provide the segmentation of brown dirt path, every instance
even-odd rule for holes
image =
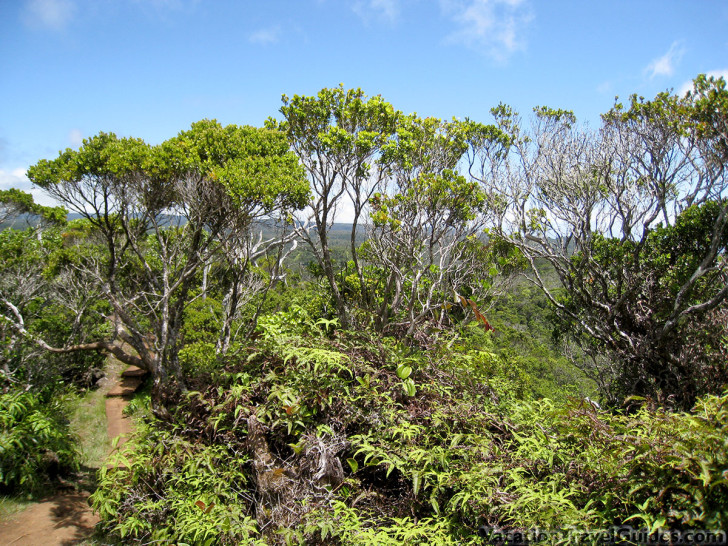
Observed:
[[[7,522],[0,523],[0,544],[8,546],[50,546],[54,545],[63,546],[77,545],[87,539],[93,534],[95,525],[99,520],[98,516],[93,514],[87,500],[89,495],[88,491],[83,491],[56,495],[31,506]]]
[[[129,437],[134,431],[133,422],[131,418],[123,414],[123,410],[127,406],[129,398],[133,395],[140,386],[143,380],[138,372],[139,368],[133,367],[129,367],[121,373],[121,375],[114,383],[109,391],[106,395],[107,434],[110,440],[119,437],[116,449],[117,450],[127,441]]]
[[[89,491],[83,490],[56,494],[28,507],[23,511],[0,523],[0,546],[68,546],[82,544],[93,535],[95,526],[99,519],[88,504]],[[123,377],[118,361],[108,365],[106,379],[100,388],[106,392],[106,406],[107,432],[110,440],[122,435],[116,449],[122,445],[133,431],[133,421],[122,413],[131,395],[141,383],[138,372],[132,370],[131,377]]]

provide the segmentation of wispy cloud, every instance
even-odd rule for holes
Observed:
[[[68,139],[72,147],[77,148],[81,146],[83,142],[83,133],[78,129],[72,129],[68,135]]]
[[[484,54],[499,62],[505,62],[514,52],[526,49],[526,30],[534,17],[527,0],[439,0],[442,11],[456,23],[458,28],[446,38],[448,42],[459,43]]]
[[[613,92],[613,84],[611,81],[607,80],[608,81],[604,81],[597,85],[596,90],[598,93],[603,95],[606,94],[612,94]]]
[[[383,20],[391,24],[397,21],[401,11],[400,0],[357,0],[352,6],[353,11],[367,24],[372,20]]]
[[[24,15],[25,21],[28,25],[56,31],[62,30],[68,25],[75,15],[76,9],[75,3],[71,0],[27,0]]]
[[[684,54],[685,50],[681,41],[674,41],[666,53],[660,57],[653,60],[644,70],[645,74],[651,79],[659,76],[672,76],[677,65],[681,60]]]
[[[705,73],[708,77],[723,78],[728,83],[728,68],[724,69],[716,70]],[[683,96],[689,91],[693,91],[693,80],[688,80],[682,84],[678,91],[679,95]]]
[[[260,29],[250,34],[248,38],[248,41],[255,44],[264,45],[268,45],[276,43],[280,40],[281,29],[279,25],[276,26]]]

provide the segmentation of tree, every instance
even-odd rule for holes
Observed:
[[[67,211],[61,207],[48,207],[40,205],[34,202],[32,195],[17,189],[13,188],[6,190],[0,190],[0,224],[13,223],[17,220],[19,216],[26,216],[27,222],[34,221],[37,232],[39,236],[44,226],[62,225],[66,223]]]
[[[383,161],[388,167],[388,194],[375,194],[363,256],[378,272],[377,301],[367,302],[375,317],[375,326],[379,331],[400,327],[410,336],[419,325],[438,314],[440,324],[446,316],[443,305],[454,300],[457,304],[459,295],[484,301],[499,270],[483,238],[485,196],[479,185],[458,174],[456,170],[468,147],[467,136],[472,128],[468,123],[410,116],[402,116],[397,127],[396,139],[383,148]],[[480,315],[476,307],[473,312]]]
[[[16,214],[23,214],[29,227],[25,229],[6,228],[0,231],[0,344],[0,376],[3,389],[12,386],[28,390],[39,390],[63,381],[82,382],[93,379],[86,373],[99,362],[93,355],[71,357],[61,354],[49,355],[20,332],[16,326],[33,336],[40,336],[51,343],[70,344],[78,343],[84,335],[98,330],[99,323],[78,316],[61,302],[72,299],[80,303],[86,293],[77,289],[66,276],[54,270],[53,263],[63,246],[63,234],[66,214],[58,215],[58,209],[42,207],[34,203],[31,196],[17,190],[10,190],[4,195],[12,198]],[[75,292],[73,299],[68,296]],[[51,213],[44,217],[38,215]]]
[[[531,280],[545,292],[565,328],[590,360],[590,369],[613,400],[626,394],[650,395],[684,408],[692,405],[696,395],[720,389],[720,384],[711,384],[700,376],[708,365],[717,367],[717,377],[726,378],[725,362],[711,361],[695,366],[685,361],[691,339],[712,314],[725,305],[728,288],[727,264],[725,259],[728,218],[725,120],[728,93],[723,80],[697,78],[695,92],[686,98],[662,92],[653,101],[633,96],[627,107],[619,103],[605,115],[598,131],[578,127],[572,112],[537,107],[531,130],[524,130],[519,117],[504,105],[493,110],[499,126],[508,138],[483,138],[471,160],[471,172],[483,185],[496,218],[497,233],[515,243],[531,263]],[[539,268],[544,263],[555,269],[565,296],[544,281]],[[713,339],[726,332],[713,331]]]
[[[362,268],[358,261],[356,249],[359,223],[372,196],[381,188],[386,176],[386,166],[381,163],[381,150],[393,136],[400,114],[379,96],[367,98],[360,89],[346,91],[341,87],[321,90],[316,97],[296,96],[290,99],[284,95],[281,110],[285,121],[278,123],[269,119],[269,125],[285,132],[310,181],[312,196],[307,209],[307,217],[296,224],[296,230],[311,249],[328,282],[340,322],[345,326],[350,323],[346,300],[337,281],[337,274],[329,242],[329,232],[335,220],[336,213],[348,204],[352,207],[353,221],[350,237],[351,256],[359,279],[363,280]]]
[[[35,203],[31,195],[16,189],[0,191],[0,219],[7,225],[0,233],[0,369],[4,389],[13,386],[28,390],[39,390],[64,380],[82,382],[90,378],[85,375],[99,360],[91,356],[71,358],[61,354],[49,355],[16,329],[17,324],[25,331],[56,343],[71,344],[81,339],[83,329],[93,331],[99,326],[91,321],[80,321],[72,312],[59,302],[59,298],[64,299],[75,289],[65,276],[55,273],[50,265],[63,245],[62,234],[65,228],[67,211],[61,207],[45,207]]]
[[[249,271],[253,222],[263,218],[276,218],[302,205],[308,197],[308,187],[295,158],[288,150],[285,138],[279,131],[233,126],[223,127],[215,121],[204,120],[158,146],[150,146],[139,140],[102,133],[85,141],[80,150],[65,150],[54,160],[42,160],[27,172],[32,181],[85,220],[85,232],[73,241],[73,250],[59,266],[87,293],[108,303],[113,335],[79,344],[55,347],[36,337],[34,341],[53,353],[94,350],[111,352],[121,360],[150,370],[154,378],[155,393],[168,384],[184,385],[178,359],[184,311],[205,267],[224,258],[232,273],[225,278],[233,285]],[[22,317],[3,315],[19,334],[32,337],[22,326]],[[91,310],[87,303],[74,309],[79,318]]]
[[[721,342],[726,333],[726,323],[716,322],[713,317],[728,310],[724,300],[714,306],[710,302],[719,295],[727,280],[725,271],[708,273],[696,282],[690,280],[710,250],[716,220],[724,203],[710,201],[702,205],[693,205],[681,213],[672,226],[656,226],[639,248],[635,241],[623,241],[594,234],[590,250],[590,259],[601,266],[601,277],[611,279],[611,284],[598,284],[592,274],[583,270],[584,278],[577,277],[578,266],[572,269],[570,281],[578,290],[569,291],[560,300],[567,312],[559,314],[561,330],[580,340],[580,345],[595,362],[602,348],[587,336],[571,315],[595,324],[616,324],[623,334],[611,336],[609,348],[614,361],[612,373],[606,376],[600,368],[594,369],[598,381],[614,401],[632,394],[657,396],[689,408],[699,395],[719,391],[728,383],[728,368]],[[618,300],[629,293],[629,302],[623,305],[597,306],[594,302]],[[678,298],[684,310],[694,308],[670,325]],[[723,253],[728,247],[728,229],[724,229],[719,244]],[[578,265],[584,258],[582,252],[571,257]],[[618,377],[620,382],[609,384],[610,375]]]

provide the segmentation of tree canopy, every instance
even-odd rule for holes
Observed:
[[[585,365],[612,395],[637,394],[668,398],[681,407],[690,407],[695,400],[695,382],[717,390],[728,377],[724,359],[706,356],[718,374],[700,378],[702,366],[686,362],[688,347],[712,313],[725,306],[728,284],[725,241],[728,228],[725,113],[727,94],[724,80],[697,78],[694,92],[685,97],[662,93],[650,101],[634,95],[626,106],[618,102],[605,116],[598,131],[580,127],[571,112],[537,107],[531,129],[524,129],[519,117],[504,105],[493,110],[499,126],[508,137],[482,139],[471,163],[471,172],[482,182],[497,220],[498,233],[514,242],[532,263],[532,280],[542,288],[591,364]],[[557,272],[565,297],[544,282],[538,265],[546,262]],[[724,328],[718,328],[705,351],[718,344]]]
[[[29,179],[84,220],[83,244],[75,244],[66,261],[59,264],[79,285],[109,305],[107,319],[114,325],[111,337],[52,349],[63,352],[91,349],[111,351],[126,362],[138,364],[152,372],[158,386],[171,378],[183,384],[178,359],[181,329],[185,308],[194,298],[198,275],[211,263],[226,260],[236,268],[235,274],[220,281],[239,285],[240,276],[248,272],[252,261],[277,241],[255,241],[252,231],[254,220],[280,221],[308,200],[308,185],[294,155],[290,153],[284,135],[274,130],[221,125],[215,121],[204,120],[157,146],[151,146],[136,138],[121,138],[106,132],[86,140],[78,150],[66,150],[53,160],[42,160],[28,170]],[[79,317],[91,312],[90,301],[74,309]],[[18,316],[11,319],[19,333],[23,333]],[[128,344],[135,353],[124,351],[122,342]]]

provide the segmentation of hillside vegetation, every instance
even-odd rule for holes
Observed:
[[[527,124],[505,104],[493,109],[494,124],[407,116],[382,99],[339,87],[311,96],[284,97],[280,118],[258,128],[201,121],[158,146],[104,132],[29,169],[29,178],[66,208],[41,207],[17,190],[2,193],[0,244],[0,333],[3,395],[0,400],[0,486],[6,494],[33,493],[80,464],[59,402],[65,392],[91,387],[105,354],[150,371],[150,388],[132,403],[139,431],[113,464],[102,467],[92,503],[110,540],[142,544],[476,544],[544,530],[543,542],[597,542],[620,526],[650,533],[717,532],[728,527],[728,211],[726,165],[728,158],[728,91],[723,80],[699,76],[691,93],[616,103],[596,130],[579,125],[571,112],[538,107]],[[353,211],[353,224],[334,224],[340,210]]]

